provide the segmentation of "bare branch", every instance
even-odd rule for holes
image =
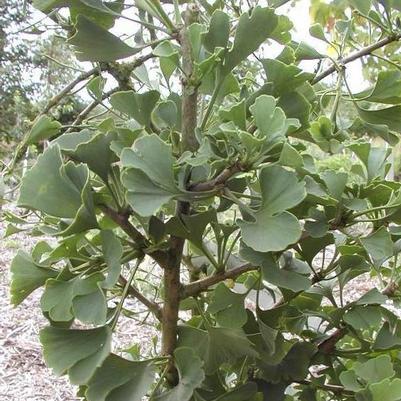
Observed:
[[[131,63],[119,65],[114,64],[110,63],[101,63],[101,69],[110,73],[119,82],[119,86],[110,90],[102,95],[101,99],[96,99],[85,108],[77,117],[70,128],[65,132],[67,133],[72,132],[76,126],[79,126],[92,111],[97,106],[104,100],[109,98],[113,94],[120,90],[124,90],[128,89],[128,78],[134,69],[141,65],[146,61],[156,56],[151,53],[140,57]],[[116,71],[121,68],[124,71]]]
[[[114,93],[115,93],[121,89],[118,86],[103,94],[101,99],[97,99],[95,100],[91,103],[83,110],[79,114],[72,124],[71,127],[66,130],[65,133],[69,133],[73,131],[76,127],[80,126],[81,124],[85,119],[91,112],[93,110],[104,100],[108,98]]]
[[[251,271],[257,270],[260,267],[248,263],[226,271],[219,272],[216,274],[190,283],[182,287],[181,294],[181,300],[193,296],[198,296],[201,292],[206,291],[209,287],[227,279],[234,279],[238,277],[242,274]]]
[[[354,53],[347,57],[338,60],[337,63],[341,66],[343,66],[362,57],[366,56],[370,54],[374,51],[387,45],[393,42],[397,41],[401,39],[401,34],[394,34],[383,39]],[[311,84],[313,85],[319,82],[336,71],[336,65],[334,64],[327,69],[321,73],[317,75],[311,80]]]
[[[137,299],[149,309],[156,317],[160,322],[162,319],[162,311],[158,304],[150,300],[143,295],[137,288],[132,285],[130,285],[128,289],[128,293],[133,297]],[[122,276],[120,276],[119,279],[120,284],[124,286],[127,284],[127,280]]]
[[[49,101],[42,111],[41,114],[45,114],[49,112],[51,108],[52,108],[58,104],[75,86],[79,83],[88,79],[93,75],[97,74],[100,70],[98,68],[94,68],[84,73],[83,73],[67,85],[56,95]]]

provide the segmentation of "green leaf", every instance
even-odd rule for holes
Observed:
[[[76,32],[67,42],[74,46],[79,61],[98,61],[108,62],[113,61],[131,56],[142,50],[141,48],[135,48],[131,47],[110,32],[83,16],[79,15],[75,26]]]
[[[171,21],[161,5],[159,0],[134,0],[137,7],[147,12],[152,16],[156,18],[164,24],[168,28],[174,32],[175,26]]]
[[[392,107],[374,110],[366,109],[357,106],[357,111],[360,117],[365,121],[371,124],[382,125],[388,126],[389,130],[401,133],[401,106],[394,106]]]
[[[101,282],[105,279],[101,273],[94,273],[84,278],[76,277],[68,281],[62,281],[62,279],[49,279],[46,284],[46,287],[41,299],[41,307],[43,311],[48,312],[51,319],[55,321],[70,321],[75,316],[84,323],[90,323],[98,325],[104,324],[106,320],[107,310],[107,304],[106,299],[100,287]]]
[[[66,133],[61,135],[55,139],[51,142],[52,145],[57,144],[62,151],[74,151],[78,145],[82,143],[89,142],[93,137],[93,132],[88,129],[84,129],[78,132]]]
[[[203,363],[190,347],[179,347],[174,352],[174,359],[179,375],[179,382],[174,388],[156,397],[155,400],[160,401],[189,401],[191,398],[195,389],[200,387],[205,378],[204,370],[202,369]]]
[[[249,401],[253,399],[257,392],[258,388],[256,382],[248,382],[231,390],[217,398],[212,401]]]
[[[374,264],[378,266],[382,264],[386,260],[392,256],[394,252],[393,249],[393,244],[390,233],[383,227],[382,227],[370,235],[364,238],[360,239],[362,245],[371,257]]]
[[[304,182],[299,182],[296,174],[279,166],[269,166],[262,169],[259,177],[260,181],[262,200],[262,209],[272,215],[279,212],[290,209],[296,206],[304,199],[306,195]]]
[[[103,90],[106,83],[106,79],[101,76],[97,76],[90,80],[86,86],[88,92],[98,100],[100,101],[102,100]]]
[[[278,106],[283,109],[286,115],[291,121],[298,120],[298,124],[293,124],[295,128],[299,128],[299,126],[307,127],[309,124],[309,118],[311,110],[311,105],[307,98],[303,94],[298,91],[293,91],[281,95],[278,102]]]
[[[172,155],[172,148],[162,140],[155,134],[140,138],[135,141],[133,148],[124,150],[121,155],[121,161],[123,166],[129,168],[134,168],[140,170],[149,177],[151,181],[168,190],[176,190],[176,186],[173,169],[174,163],[175,161]]]
[[[302,157],[296,149],[286,142],[285,142],[282,149],[280,156],[279,163],[283,166],[287,166],[296,169],[303,167],[304,163],[304,162]]]
[[[101,283],[98,283],[96,289],[92,292],[76,296],[73,300],[73,308],[74,314],[78,320],[84,323],[89,324],[100,325],[105,324],[107,317],[107,300],[105,295],[100,286]]]
[[[233,328],[241,328],[247,322],[247,314],[244,305],[245,295],[232,292],[224,283],[220,283],[215,289],[210,303],[208,307],[208,312],[214,315],[219,326]]]
[[[141,401],[149,389],[154,379],[155,373],[155,368],[152,361],[130,361],[122,358],[114,354],[110,354],[106,359],[87,384],[87,389],[85,394],[88,401]]]
[[[254,250],[262,252],[279,251],[284,249],[289,245],[298,241],[301,235],[301,228],[296,217],[285,210],[296,206],[304,199],[306,195],[304,182],[298,182],[296,174],[278,166],[268,166],[263,169],[260,174],[260,181],[262,200],[262,204],[259,210],[254,214],[255,222],[245,221],[239,221],[238,224],[241,229],[243,237],[243,241]]]
[[[268,361],[263,361],[262,368],[264,374],[264,378],[272,382],[285,381],[298,381],[302,380],[307,376],[309,367],[313,356],[316,352],[316,348],[313,344],[306,342],[296,342],[290,349],[281,362],[276,365],[269,365]]]
[[[262,95],[256,99],[254,104],[250,108],[251,111],[255,118],[255,123],[261,133],[266,139],[267,143],[273,144],[284,139],[287,132],[290,126],[297,128],[299,128],[299,124],[298,121],[291,119],[287,119],[282,109],[276,106],[276,100],[272,96]]]
[[[302,254],[305,260],[310,264],[311,264],[316,255],[321,251],[327,246],[334,243],[334,239],[333,234],[329,233],[322,237],[318,240],[311,238],[305,238],[300,241],[300,245],[302,250]]]
[[[291,92],[313,78],[313,74],[305,72],[294,65],[288,65],[276,59],[265,59],[261,61],[267,76],[267,81],[272,83],[273,95],[277,97],[285,93]]]
[[[397,349],[401,348],[401,333],[400,326],[401,325],[397,324],[396,329],[390,328],[389,323],[385,322],[383,326],[377,334],[373,348],[376,350],[382,350]]]
[[[384,179],[388,171],[390,164],[387,160],[390,154],[391,154],[391,150],[384,147],[372,147],[370,143],[353,143],[347,147],[352,150],[361,161],[366,169],[366,179],[370,181],[378,177],[382,178]]]
[[[120,241],[112,230],[102,230],[100,234],[101,234],[101,240],[102,250],[108,269],[108,273],[103,285],[104,288],[111,288],[117,283],[121,270],[121,258],[123,254],[123,249]]]
[[[115,153],[109,148],[112,142],[118,139],[117,132],[110,132],[106,134],[99,133],[91,137],[89,140],[85,141],[86,134],[81,136],[82,141],[76,140],[75,147],[73,143],[74,139],[70,138],[71,137],[78,134],[66,134],[59,137],[54,143],[58,143],[61,149],[75,160],[84,163],[94,172],[102,178],[104,182],[108,182],[108,177],[112,167],[112,165],[116,160]],[[63,139],[64,135],[69,138]]]
[[[360,297],[356,302],[356,305],[379,305],[385,303],[388,297],[384,295],[380,292],[379,292],[377,288],[373,288]]]
[[[111,2],[106,2],[107,6],[101,0],[67,0],[65,4],[69,4],[70,16],[73,23],[75,23],[78,16],[82,15],[91,20],[96,24],[106,29],[109,29],[113,27],[116,19],[120,16],[123,9],[123,2],[119,0]]]
[[[393,377],[395,373],[391,359],[389,355],[381,355],[375,358],[370,359],[363,363],[359,362],[355,362],[352,368],[358,376],[370,384],[379,382],[385,379]]]
[[[43,154],[39,156],[36,163],[25,175],[23,179],[18,202],[18,206],[38,210],[53,216],[70,219],[70,232],[77,232],[88,229],[97,227],[92,198],[89,186],[89,173],[87,168],[83,165],[77,166],[70,162],[63,165],[59,147],[57,146],[50,146]]]
[[[126,197],[128,202],[134,210],[142,216],[146,217],[154,214],[163,206],[171,200],[180,195],[180,191],[176,190],[166,189],[159,185],[154,183],[149,177],[140,170],[134,169],[129,169],[122,173],[122,183],[128,191]]]
[[[26,138],[24,138],[24,144],[27,145],[35,144],[43,140],[49,139],[59,133],[62,125],[58,122],[53,120],[45,115],[41,115],[35,120],[31,129]]]
[[[246,130],[246,103],[243,99],[241,102],[233,104],[230,108],[226,109],[219,109],[219,116],[223,122],[228,122],[232,121],[236,126],[242,130]]]
[[[358,98],[362,98],[366,101],[381,103],[386,104],[397,104],[401,103],[401,98],[400,94],[401,88],[401,71],[397,70],[390,70],[388,71],[380,71],[376,82],[374,87],[370,89],[364,91],[355,95]]]
[[[358,330],[368,330],[374,327],[378,327],[381,322],[382,316],[379,308],[375,306],[368,306],[364,307],[362,306],[358,306],[353,308],[344,315],[344,321],[355,329]]]
[[[110,102],[115,109],[135,119],[139,123],[147,127],[149,127],[151,123],[151,115],[158,101],[160,96],[159,92],[153,90],[145,93],[138,93],[131,91],[118,92],[112,95],[110,99]]]
[[[291,0],[268,0],[268,4],[270,7],[277,8],[285,4]]]
[[[267,8],[262,8],[257,6],[253,10],[252,14],[244,13],[241,15],[236,30],[233,47],[226,55],[224,59],[224,63],[222,69],[222,74],[225,76],[236,66],[242,61],[259,48],[259,47],[274,31],[278,23],[278,17],[274,14],[274,10]]]
[[[278,330],[275,329],[266,324],[261,320],[263,319],[258,319],[258,325],[260,330],[261,336],[266,346],[267,350],[269,354],[274,354],[276,349],[276,341],[278,333]]]
[[[260,212],[255,213],[255,222],[239,221],[238,224],[241,229],[243,241],[249,246],[255,250],[261,252],[281,251],[287,248],[287,246],[296,242],[301,238],[302,231],[297,218],[289,212],[283,212],[275,216],[271,216],[268,211],[261,210]]]
[[[372,401],[399,401],[401,398],[401,379],[397,378],[392,380],[386,379],[379,383],[370,384],[369,388],[372,394]]]
[[[207,353],[209,341],[208,333],[205,331],[194,327],[188,326],[178,325],[178,335],[177,348],[190,347],[203,361]]]
[[[176,184],[173,171],[174,159],[172,155],[171,146],[167,144],[156,135],[152,134],[141,138],[135,141],[133,148],[129,149],[124,149],[121,155],[121,159],[122,165],[128,169],[123,175],[122,179],[124,186],[129,190],[127,198],[133,208],[139,213],[144,216],[148,216],[152,214],[168,201],[181,193]]]
[[[211,18],[209,29],[203,36],[203,43],[207,51],[214,53],[215,48],[218,47],[225,48],[228,42],[230,30],[230,25],[229,16],[221,10],[216,10],[213,14]]]
[[[41,298],[41,309],[45,312],[49,312],[50,318],[54,321],[69,321],[74,318],[72,310],[72,302],[75,295],[74,290],[75,280],[65,281],[53,279],[47,282],[45,291]]]
[[[344,388],[348,390],[357,392],[363,389],[363,387],[357,377],[354,371],[350,370],[349,370],[341,372],[339,378],[341,383],[344,387]]]
[[[178,48],[174,46],[173,45],[170,40],[165,40],[157,45],[153,50],[153,54],[158,57],[165,57],[169,58],[179,53]]]
[[[331,141],[334,137],[333,131],[334,127],[330,119],[325,116],[320,116],[317,121],[313,121],[310,125],[309,131],[312,137],[315,142],[322,150],[327,152],[331,150]]]
[[[291,42],[291,46],[295,51],[295,55],[296,61],[322,59],[326,57],[326,56],[320,53],[313,47],[302,41],[298,43],[296,42]]]
[[[109,7],[109,5],[106,5],[103,1],[99,0],[80,0],[80,1],[88,6],[93,8],[99,11],[103,11],[102,12],[114,14],[112,10]]]
[[[361,13],[365,15],[368,15],[372,4],[372,0],[348,0],[351,6],[352,6],[358,10]]]
[[[348,174],[347,173],[332,171],[334,170],[327,170],[322,174],[322,178],[326,185],[329,193],[333,198],[337,200],[341,200],[343,194],[346,187],[347,182],[348,178]]]
[[[11,303],[16,306],[18,305],[36,289],[44,285],[47,279],[54,278],[58,275],[58,272],[35,262],[30,255],[21,250],[19,250],[12,261],[10,270],[12,275],[10,291],[11,293]]]
[[[325,34],[322,25],[318,23],[315,24],[314,24],[309,28],[309,32],[311,36],[316,38],[325,42],[328,42],[325,36]]]
[[[98,328],[86,330],[65,329],[54,327],[46,327],[40,331],[40,338],[43,348],[46,365],[53,370],[56,375],[61,375],[67,372],[70,376],[71,381],[75,384],[83,384],[87,383],[97,369],[107,357],[110,351],[111,335],[110,330],[106,325]]]
[[[65,6],[68,4],[68,0],[33,0],[33,6],[39,10],[45,13],[47,13],[53,9],[53,8],[57,8]]]
[[[209,341],[206,357],[205,368],[207,374],[211,374],[215,372],[225,363],[235,363],[238,359],[247,357],[257,357],[257,352],[252,348],[252,344],[248,339],[242,330],[238,329],[212,327],[208,329]]]
[[[162,128],[171,128],[169,129],[177,128],[178,114],[177,107],[175,103],[171,100],[166,100],[168,101],[159,102],[152,114],[153,119],[158,127]]]
[[[262,276],[264,280],[280,288],[285,288],[290,290],[294,292],[302,291],[306,290],[311,287],[312,283],[308,278],[296,272],[284,269],[280,269],[277,264],[272,257],[269,255],[264,261],[262,265]]]
[[[205,25],[197,23],[193,23],[188,27],[187,32],[187,33],[191,46],[191,52],[192,58],[196,64],[200,61],[200,55],[202,44],[202,37],[205,33],[207,29]]]

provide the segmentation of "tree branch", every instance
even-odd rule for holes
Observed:
[[[156,317],[160,322],[162,319],[162,311],[158,304],[154,302],[153,302],[147,298],[136,288],[132,285],[131,284],[128,288],[128,294],[137,299],[149,309]],[[127,280],[122,276],[119,276],[119,281],[122,286],[124,286],[127,284]]]
[[[195,192],[203,192],[208,191],[222,187],[223,187],[226,182],[233,176],[237,173],[243,171],[239,163],[234,164],[234,165],[223,170],[218,176],[211,180],[204,182],[197,183],[190,186],[189,190]]]
[[[191,24],[197,21],[199,11],[195,4],[189,4],[184,15],[184,25],[179,33],[179,41],[181,45],[182,53],[182,67],[183,71],[182,84],[182,128],[181,145],[182,151],[195,151],[199,145],[196,139],[195,132],[197,124],[197,88],[193,86],[193,64],[191,42],[189,37],[188,28]],[[164,296],[162,330],[162,354],[166,356],[172,356],[176,347],[177,341],[177,332],[181,285],[180,276],[181,263],[185,239],[172,235],[170,236],[169,262],[164,271]],[[167,368],[166,378],[169,384],[175,386],[178,382],[178,372],[171,359]],[[190,206],[188,202],[178,201],[177,204],[176,214],[177,218],[190,212]]]
[[[329,337],[318,345],[318,350],[320,353],[327,354],[331,354],[335,351],[335,347],[338,341],[342,339],[347,333],[347,329],[345,328],[340,328],[336,330],[329,336]]]
[[[393,42],[397,41],[401,39],[401,34],[394,34],[383,39],[354,53],[342,59],[338,59],[338,64],[343,66],[362,57],[366,56],[370,54],[374,51],[387,45]],[[336,71],[336,65],[334,64],[318,75],[317,75],[309,82],[313,85],[319,82]]]
[[[56,95],[49,101],[42,111],[41,114],[46,114],[64,98],[77,84],[88,79],[93,75],[97,74],[100,70],[98,68],[94,68],[84,73],[83,73],[67,85]]]
[[[79,126],[97,105],[99,105],[103,100],[107,99],[114,93],[120,90],[127,90],[129,81],[129,76],[133,70],[155,56],[151,53],[140,57],[130,63],[123,64],[111,63],[101,63],[100,67],[102,71],[108,71],[118,82],[118,87],[112,89],[102,95],[101,99],[96,99],[85,108],[77,117],[70,128],[65,132],[67,133],[72,132],[76,126]]]
[[[97,100],[98,99],[95,100],[91,103],[83,110],[82,110],[72,124],[71,127],[66,130],[65,133],[69,133],[73,131],[75,127],[78,127],[85,119],[97,105],[98,105],[104,100],[108,98],[114,93],[115,93],[121,89],[117,87],[116,87],[107,92],[102,95],[101,99]]]
[[[183,286],[181,290],[181,300],[193,296],[197,296],[202,292],[207,290],[211,286],[219,283],[227,279],[234,279],[238,277],[242,274],[251,271],[257,270],[260,267],[248,263],[226,271],[218,272],[217,274],[195,281]]]
[[[191,44],[187,27],[198,20],[199,10],[195,4],[189,4],[184,14],[184,21],[185,25],[179,34],[179,42],[181,43],[182,53],[182,67],[183,71],[182,84],[182,114],[183,118],[182,131],[182,151],[188,150],[192,152],[197,151],[199,144],[196,138],[195,131],[197,124],[198,85],[195,81],[194,72],[194,65]]]
[[[105,205],[98,205],[102,212],[110,218],[117,224],[118,224],[125,233],[137,244],[140,249],[158,263],[161,267],[165,268],[167,264],[167,257],[166,253],[158,250],[149,252],[147,250],[147,243],[146,239],[129,221],[129,213],[120,213]]]

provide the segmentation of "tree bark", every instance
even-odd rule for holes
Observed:
[[[195,131],[197,124],[197,85],[194,85],[192,52],[191,45],[188,35],[188,26],[197,20],[198,10],[191,3],[185,12],[184,21],[184,25],[180,32],[179,39],[181,44],[183,65],[182,90],[182,131],[181,144],[182,151],[195,151],[198,147],[198,143],[195,136]],[[170,239],[169,261],[167,265],[164,269],[164,301],[162,317],[162,354],[172,356],[176,347],[177,341],[177,333],[179,306],[181,289],[180,272],[183,251],[185,240],[172,235]],[[171,358],[166,378],[169,384],[174,387],[178,382],[178,374]],[[176,216],[179,217],[184,214],[188,214],[190,210],[190,205],[186,202],[179,201],[177,204]]]

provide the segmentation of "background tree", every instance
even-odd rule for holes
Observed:
[[[79,60],[91,62],[93,68],[81,73],[46,104],[19,147],[54,138],[21,182],[18,206],[35,212],[39,219],[35,227],[10,214],[12,227],[58,238],[56,246],[40,240],[31,254],[19,250],[12,264],[12,303],[19,304],[38,287],[44,287],[40,305],[50,324],[40,333],[46,362],[56,374],[68,374],[71,382],[80,386],[79,396],[90,401],[141,400],[145,395],[151,400],[209,401],[236,400],[345,400],[396,401],[401,398],[400,321],[384,304],[398,299],[401,185],[388,179],[389,156],[401,130],[399,89],[401,76],[396,59],[401,33],[398,27],[399,1],[345,1],[312,5],[317,23],[311,27],[311,35],[330,46],[326,55],[311,46],[291,39],[292,22],[279,10],[287,1],[270,1],[267,8],[251,2],[229,2],[137,0],[133,3],[84,0],[63,3],[37,0],[34,4],[62,27]],[[112,335],[122,315],[134,316],[125,303],[127,297],[135,297],[154,318],[161,340],[149,353],[138,352],[133,359],[112,349]],[[67,126],[45,115],[84,83],[94,100]],[[372,86],[359,93],[351,92],[346,68],[351,62],[379,55],[382,64]],[[354,278],[367,273],[378,279],[378,286],[346,304],[343,291]],[[330,155],[342,156],[348,165],[325,164]],[[314,61],[314,73],[302,70],[303,61]],[[375,147],[371,139],[380,137],[389,147]],[[270,56],[280,45],[278,57]]]
[[[65,45],[65,39],[58,36],[61,32],[59,27],[49,19],[38,24],[34,22],[43,20],[43,16],[33,10],[23,0],[1,0],[0,29],[0,129],[2,133],[2,146],[7,153],[8,147],[7,142],[14,144],[24,135],[29,126],[45,103],[73,79],[74,70],[77,66],[72,53]],[[72,121],[83,107],[82,99],[74,97],[66,97],[60,103],[56,111],[56,117],[62,119],[66,125]],[[67,117],[72,111],[74,116]]]

